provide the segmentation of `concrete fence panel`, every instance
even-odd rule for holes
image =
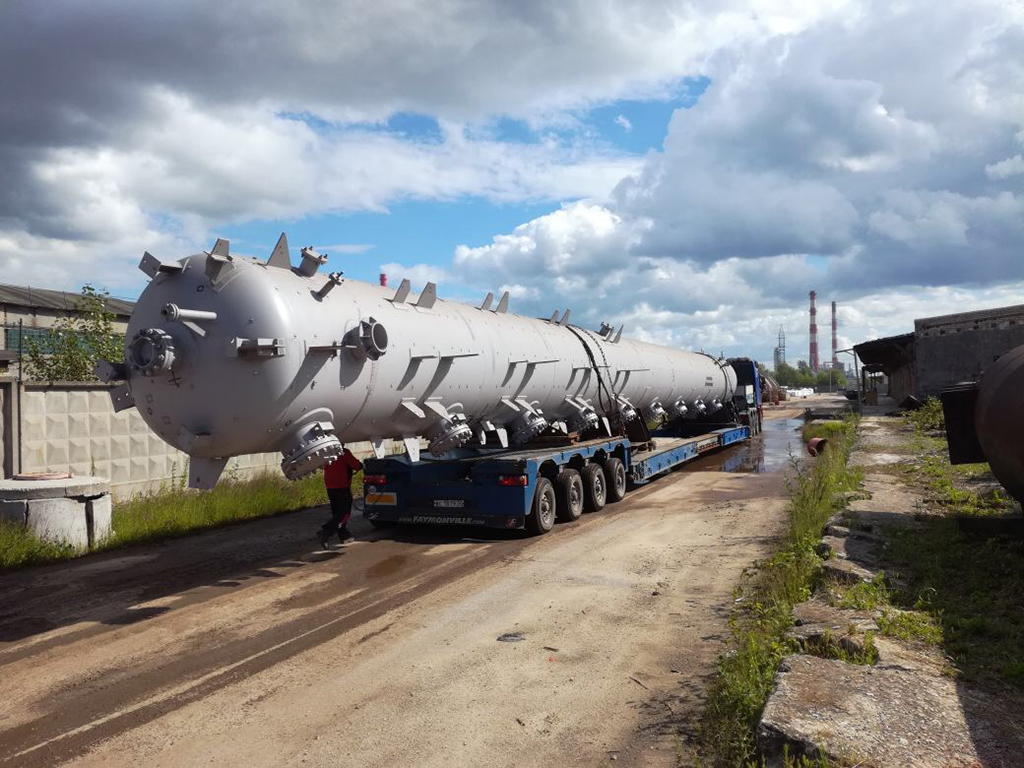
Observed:
[[[168,445],[151,431],[134,408],[115,414],[111,404],[108,385],[97,383],[8,383],[8,388],[0,393],[4,401],[20,394],[20,424],[16,425],[3,418],[4,445],[18,453],[19,460],[5,463],[5,475],[14,472],[68,471],[78,475],[92,475],[110,478],[113,497],[120,499],[151,491],[187,476],[188,456]],[[280,473],[280,456],[277,452],[236,457],[229,464],[224,477],[243,477],[262,472]],[[368,442],[349,445],[355,454],[365,456],[371,452]],[[385,449],[392,453],[397,446],[390,444]]]

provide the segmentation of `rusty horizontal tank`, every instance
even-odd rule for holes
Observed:
[[[1024,503],[1024,344],[1007,351],[984,370],[979,382],[970,382],[950,388],[941,393],[951,463],[957,464],[988,461],[995,477],[1015,499]]]
[[[125,381],[111,392],[116,409],[136,407],[155,434],[190,456],[190,486],[211,488],[231,456],[280,450],[283,470],[290,479],[304,476],[338,455],[343,441],[368,440],[381,452],[384,439],[402,439],[414,461],[424,437],[432,453],[442,455],[471,443],[498,446],[523,444],[551,429],[593,435],[618,429],[634,420],[696,419],[731,405],[737,375],[723,359],[625,338],[621,328],[588,329],[570,323],[568,310],[543,320],[510,313],[508,293],[496,301],[491,293],[477,306],[442,299],[431,282],[416,294],[407,279],[395,288],[347,279],[324,268],[327,259],[310,248],[302,249],[299,264],[294,266],[284,234],[267,261],[231,256],[227,241],[219,240],[210,251],[167,262],[145,253],[139,267],[152,279],[139,298],[128,325],[123,364],[100,366],[101,378]]]

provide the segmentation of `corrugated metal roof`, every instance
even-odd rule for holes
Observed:
[[[53,290],[5,284],[0,284],[0,305],[4,304],[29,308],[42,308],[69,311],[75,310],[79,294]],[[119,316],[126,317],[130,316],[135,304],[122,299],[110,298],[108,304],[110,310]]]

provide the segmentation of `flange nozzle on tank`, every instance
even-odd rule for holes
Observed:
[[[172,337],[165,330],[158,328],[147,328],[135,333],[128,347],[128,363],[132,371],[146,377],[153,377],[165,372],[170,371],[176,358],[176,349]]]
[[[289,480],[296,480],[311,474],[328,462],[340,456],[343,451],[340,441],[334,434],[334,426],[329,422],[321,421],[304,424],[291,436],[289,443],[282,451],[283,457],[281,465],[282,471]]]

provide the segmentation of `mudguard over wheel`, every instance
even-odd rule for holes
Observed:
[[[625,497],[627,490],[627,477],[625,468],[623,462],[616,457],[610,457],[603,464],[603,468],[607,485],[607,503],[614,503],[620,501]]]
[[[557,519],[562,522],[571,522],[577,520],[583,512],[584,492],[582,477],[577,470],[567,468],[561,471],[555,479],[555,488],[557,503]]]
[[[607,483],[602,466],[598,464],[592,463],[586,465],[582,472],[582,478],[584,490],[584,511],[589,512],[599,511],[606,505]]]
[[[556,506],[556,498],[554,488],[550,480],[543,477],[538,477],[531,512],[526,519],[526,530],[533,535],[540,535],[549,532],[555,524]]]

